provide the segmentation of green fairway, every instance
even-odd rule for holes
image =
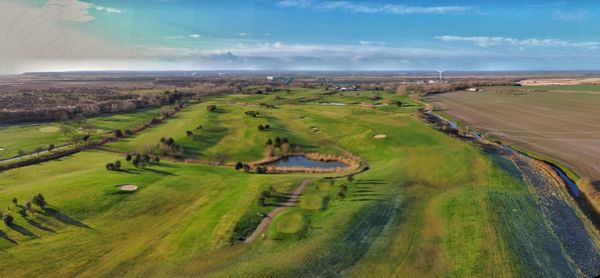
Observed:
[[[15,125],[0,126],[0,147],[5,150],[0,150],[0,159],[12,157],[17,155],[19,150],[29,153],[39,148],[46,148],[51,144],[58,146],[71,143],[71,138],[75,135],[82,135],[88,132],[81,129],[77,123],[70,122],[65,125],[57,122],[50,122],[46,123],[22,124]],[[111,132],[116,129],[126,130],[135,128],[148,122],[152,118],[160,116],[160,109],[153,108],[151,109],[143,109],[128,113],[123,113],[99,116],[90,118],[85,121],[85,125],[90,126],[93,137],[111,136]]]
[[[474,145],[451,138],[412,116],[419,106],[408,97],[384,92],[364,92],[330,93],[314,89],[295,89],[262,95],[234,95],[206,98],[205,102],[191,105],[171,119],[124,140],[110,144],[106,151],[86,151],[59,160],[0,173],[0,206],[10,209],[17,225],[0,227],[4,239],[0,239],[0,272],[10,270],[11,277],[40,276],[162,277],[185,276],[240,277],[308,276],[407,277],[575,276],[577,271],[546,223],[534,197],[509,162],[494,157]],[[183,156],[202,160],[251,161],[262,159],[266,140],[277,137],[288,138],[294,150],[330,154],[352,153],[367,161],[371,169],[351,178],[325,179],[325,174],[253,174],[226,167],[164,161],[146,168],[137,168],[124,160],[123,152],[132,152],[159,144],[160,137],[172,137],[183,149]],[[300,180],[311,179],[295,207],[286,209],[273,218],[268,230],[250,245],[238,240],[250,233],[267,213],[285,203]],[[20,206],[37,193],[43,193],[51,207],[44,212],[22,216],[10,200],[15,196]],[[105,170],[105,164],[120,159],[127,168],[119,172]],[[118,185],[131,184],[139,187],[136,192],[119,193]],[[258,131],[258,124],[270,124],[271,130]],[[360,103],[381,105],[385,99],[390,105],[368,107]],[[210,103],[218,107],[214,113],[205,109]],[[321,102],[340,102],[348,105],[322,105]],[[256,118],[244,113],[251,110],[260,112]],[[385,134],[385,139],[373,138]]]

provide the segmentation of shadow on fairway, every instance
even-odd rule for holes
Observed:
[[[91,227],[90,227],[84,223],[73,218],[65,214],[64,214],[57,210],[52,208],[46,208],[44,211],[46,214],[66,224],[91,229]]]
[[[7,226],[15,231],[20,233],[26,236],[33,238],[38,238],[38,236],[24,227],[14,223],[7,225]]]
[[[56,233],[56,231],[50,228],[45,226],[40,223],[33,220],[29,218],[25,218],[29,224],[41,230],[49,232]]]
[[[0,230],[0,237],[1,237],[6,240],[14,244],[18,244],[15,240],[11,239],[6,233],[6,232]]]

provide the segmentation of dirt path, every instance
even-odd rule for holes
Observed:
[[[286,203],[281,206],[274,209],[264,218],[262,220],[255,230],[253,231],[251,235],[247,237],[244,241],[244,243],[252,243],[269,225],[274,217],[286,208],[295,206],[297,202],[299,197],[303,192],[305,188],[310,182],[310,180],[306,179],[300,182],[298,186],[293,192],[290,198]]]

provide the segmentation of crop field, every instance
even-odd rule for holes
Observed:
[[[203,102],[190,105],[175,116],[136,135],[110,144],[99,150],[89,150],[51,162],[0,172],[0,207],[14,216],[14,225],[0,227],[0,276],[23,277],[45,276],[126,277],[168,277],[191,276],[229,277],[317,276],[398,277],[476,276],[573,277],[580,273],[545,220],[533,194],[520,178],[514,165],[496,158],[474,145],[451,138],[412,116],[420,105],[408,97],[385,92],[353,92],[334,94],[315,89],[295,89],[260,95],[230,95],[204,98]],[[252,162],[262,159],[266,142],[269,138],[286,137],[294,150],[330,154],[352,153],[367,161],[371,169],[351,177],[325,179],[329,174],[258,174],[239,171],[230,166],[175,162],[165,159],[158,164],[139,168],[125,161],[124,154],[157,145],[162,137],[171,137],[182,149],[182,156],[190,159]],[[252,243],[242,242],[268,212],[286,202],[294,189],[302,180],[308,183],[297,204],[274,217],[267,229]],[[19,210],[30,197],[41,192],[49,203],[46,209],[20,214]],[[106,171],[105,165],[118,159],[124,163],[122,171]],[[127,184],[139,186],[136,192],[120,192],[117,187]],[[138,117],[132,116],[117,125],[135,122]],[[89,119],[99,126],[109,120]],[[272,128],[262,131],[256,128],[263,123]],[[217,105],[214,111],[206,110],[206,105]],[[245,114],[251,110],[259,113],[255,117]],[[579,100],[582,107],[591,100]]]
[[[572,92],[556,92],[552,90],[541,92],[528,92],[517,87],[490,88],[478,93],[457,92],[438,95],[429,99],[439,111],[456,119],[463,124],[486,133],[493,137],[501,138],[509,143],[565,165],[573,169],[582,177],[588,177],[597,184],[600,180],[600,131],[597,126],[600,121],[600,114],[597,109],[600,104],[600,95],[578,92],[580,86],[575,86]],[[537,87],[541,89],[546,87]]]

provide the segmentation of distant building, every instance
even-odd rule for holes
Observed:
[[[272,76],[268,76],[265,78],[269,81],[273,81],[274,79],[274,77]]]

